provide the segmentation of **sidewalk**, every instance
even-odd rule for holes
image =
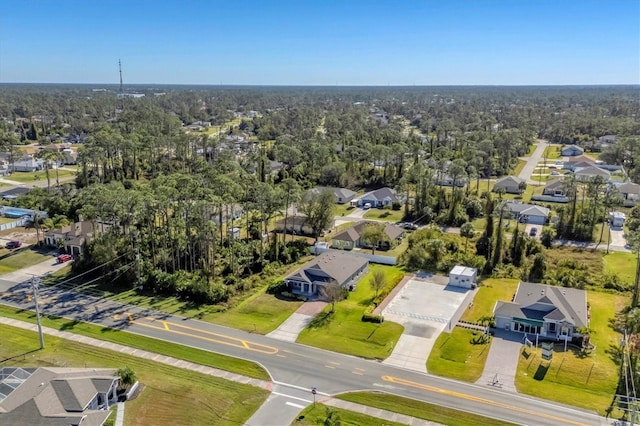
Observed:
[[[187,369],[211,376],[240,383],[247,384],[271,391],[272,383],[213,368],[166,356],[92,338],[68,332],[60,331],[47,327],[42,327],[43,333],[65,339],[114,351],[179,368]],[[380,419],[392,421],[409,425],[438,426],[439,424],[392,412],[328,397],[318,402],[331,406],[369,415]],[[0,323],[18,328],[37,332],[37,325],[0,316]],[[116,424],[121,426],[124,416],[124,406],[118,405]],[[304,409],[305,405],[299,405],[294,408]],[[261,411],[260,407],[252,418]]]
[[[320,301],[310,301],[303,303],[303,305],[275,330],[267,334],[267,337],[289,342],[295,342],[300,332],[305,329],[315,316],[323,310],[327,303]]]

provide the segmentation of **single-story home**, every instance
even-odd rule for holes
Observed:
[[[477,276],[477,269],[475,268],[467,267],[459,265],[455,265],[452,269],[449,274],[449,285],[465,288],[473,288],[476,286]]]
[[[44,169],[44,164],[43,160],[39,159],[32,158],[28,156],[14,161],[9,164],[9,170],[13,172],[32,172],[42,170]]]
[[[381,244],[377,249],[386,250],[390,249],[394,243],[401,241],[404,236],[405,231],[402,227],[387,223],[367,221],[360,221],[351,227],[339,233],[332,238],[331,243],[331,247],[346,250],[351,250],[355,248],[369,248],[366,242],[363,241],[362,237],[362,233],[365,227],[372,224],[377,225],[382,224],[384,227],[384,232],[388,241]]]
[[[9,425],[93,425],[102,426],[111,414],[110,407],[117,403],[117,391],[119,380],[113,369],[50,368],[46,367],[36,368],[2,367],[0,373],[0,424]]]
[[[454,186],[454,182],[456,187],[463,187],[467,184],[468,180],[467,176],[460,176],[456,177],[455,182],[453,177],[448,174],[444,173],[439,175],[434,176],[434,182],[436,185],[447,186]]]
[[[497,180],[493,187],[493,192],[497,192],[498,190],[503,189],[506,193],[515,194],[522,194],[523,190],[522,188],[523,184],[526,188],[526,181],[518,177],[512,176],[507,176]]]
[[[630,182],[626,182],[617,187],[624,201],[624,205],[628,207],[629,206],[633,206],[639,200],[640,196],[640,185]]]
[[[547,223],[550,212],[549,208],[531,204],[508,201],[506,205],[514,215],[516,220],[521,223],[544,225]]]
[[[555,178],[547,181],[543,190],[543,195],[553,196],[558,197],[562,197],[566,196],[564,184],[564,180],[561,176],[560,178]]]
[[[347,189],[348,188],[343,188],[315,187],[306,192],[308,197],[310,194],[319,193],[325,190],[330,190],[334,193],[335,199],[337,204],[345,204],[351,202],[355,196],[357,192]]]
[[[563,169],[567,169],[573,171],[577,168],[581,167],[585,167],[595,165],[596,160],[588,156],[584,155],[580,155],[573,158],[569,161],[563,162]]]
[[[94,237],[104,231],[104,226],[110,227],[112,225],[104,224],[95,224],[90,221],[79,221],[62,228],[46,231],[44,235],[44,241],[47,246],[56,247],[60,245],[64,248],[65,252],[75,256],[82,254],[85,243],[89,243]]]
[[[561,153],[562,156],[576,156],[583,155],[584,153],[584,149],[579,146],[575,145],[569,145],[562,148]]]
[[[574,173],[576,180],[582,182],[586,182],[598,176],[602,177],[605,181],[609,181],[611,177],[611,173],[608,171],[593,165],[590,166],[575,168]]]
[[[519,282],[513,302],[497,301],[493,311],[496,322],[496,328],[536,335],[546,338],[558,340],[569,340],[573,337],[579,337],[578,328],[589,326],[589,309],[587,303],[587,294],[585,290],[561,287],[525,282]]]
[[[626,219],[626,214],[622,212],[616,211],[609,213],[609,220],[610,226],[615,227],[623,227]]]
[[[307,222],[307,216],[296,215],[287,217],[286,222],[287,233],[303,235],[313,235],[313,230]],[[274,230],[277,232],[284,232],[285,228],[285,218],[279,220],[275,223]]]
[[[284,280],[286,284],[294,294],[298,294],[308,296],[313,296],[319,294],[323,286],[334,281],[344,288],[348,288],[355,285],[358,280],[365,274],[368,268],[368,261],[366,258],[342,252],[329,251],[322,254],[288,276]]]
[[[382,207],[392,206],[393,203],[400,202],[397,193],[393,188],[384,187],[365,194],[358,199],[352,199],[351,203],[360,207],[364,206],[365,204],[369,204],[373,207],[383,208]]]

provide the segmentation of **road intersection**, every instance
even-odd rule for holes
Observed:
[[[266,368],[272,378],[272,395],[264,406],[253,417],[249,424],[259,424],[260,418],[270,418],[272,424],[289,424],[304,406],[312,402],[311,388],[317,388],[318,403],[329,395],[358,390],[378,390],[520,424],[553,425],[606,425],[608,421],[594,413],[480,385],[465,383],[411,371],[369,360],[284,341],[191,319],[122,304],[106,299],[52,286],[41,286],[39,293],[41,310],[46,314],[59,316],[112,328],[257,362]],[[12,282],[7,279],[0,281],[0,303],[26,309],[34,308],[29,282]]]

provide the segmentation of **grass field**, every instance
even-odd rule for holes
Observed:
[[[38,346],[37,333],[0,325],[0,333],[3,337],[0,343],[0,366],[13,366],[17,364],[26,367],[48,367],[117,368],[128,366],[136,373],[138,379],[144,386],[138,398],[126,403],[125,424],[134,425],[167,424],[168,418],[172,424],[189,424],[232,425],[243,424],[264,401],[269,393],[265,390],[149,361],[51,336],[47,336],[45,350],[36,350]]]
[[[450,426],[465,426],[488,425],[495,426],[508,425],[512,424],[444,407],[437,405],[380,392],[355,392],[337,395],[336,398],[389,411],[390,411]]]
[[[35,172],[16,172],[11,174],[7,179],[18,182],[26,183],[30,183],[36,181],[42,181],[46,182],[46,173],[43,171],[39,171]],[[67,170],[58,169],[58,178],[61,179],[69,177],[77,175],[75,174],[77,173]],[[51,185],[55,185],[56,179],[56,170],[50,170],[49,174]]]
[[[475,382],[481,377],[489,350],[491,344],[472,344],[471,340],[481,333],[457,327],[450,333],[441,333],[434,345],[427,362],[427,371],[432,374],[469,382]]]
[[[270,380],[268,373],[260,366],[252,362],[172,343],[94,325],[50,316],[42,316],[42,322],[43,326],[66,331],[102,340],[137,348],[203,365],[212,367],[263,380]],[[35,323],[35,313],[28,311],[24,311],[0,305],[0,315],[6,317]],[[48,340],[48,336],[44,338]]]
[[[483,317],[493,315],[493,310],[496,300],[511,301],[519,282],[517,279],[501,279],[492,278],[481,281],[478,291],[470,308],[465,311],[460,320],[476,323]]]
[[[636,258],[633,253],[621,252],[613,252],[604,255],[603,260],[605,273],[612,274],[617,274],[620,279],[629,285],[633,284],[635,278]]]
[[[319,403],[306,407],[300,414],[298,418],[293,424],[295,425],[314,426],[318,425],[323,426],[329,424],[333,425],[352,426],[370,425],[371,426],[401,426],[403,424],[380,419],[363,414],[338,408],[331,407]],[[334,421],[339,418],[339,423],[328,423],[327,418],[328,410],[332,411]]]
[[[518,176],[522,171],[527,162],[524,160],[518,160],[518,163],[514,168],[511,174],[511,175],[516,176]]]
[[[297,342],[337,352],[345,353],[366,358],[384,359],[390,355],[403,330],[401,325],[390,322],[379,324],[361,321],[362,313],[375,297],[375,292],[370,289],[369,279],[374,269],[383,269],[388,283],[400,281],[397,279],[405,274],[399,267],[370,265],[369,271],[357,284],[356,290],[349,293],[348,299],[336,303],[335,312],[330,314],[330,305],[312,321],[308,327],[299,334]]]
[[[555,345],[553,359],[549,362],[541,359],[540,350],[528,349],[521,354],[516,377],[516,386],[519,392],[542,398],[552,399],[558,402],[577,406],[604,414],[612,399],[616,389],[618,368],[613,359],[618,348],[621,336],[610,327],[609,321],[615,313],[622,309],[627,301],[624,296],[599,292],[589,291],[587,299],[591,307],[591,341],[597,348],[588,357],[569,347],[566,353],[562,345]]]
[[[0,250],[0,274],[4,274],[43,262],[48,259],[50,259],[52,264],[55,263],[55,259],[51,254],[47,254],[34,250],[29,247],[25,247],[20,249],[10,251],[5,249]]]
[[[553,160],[560,159],[561,157],[561,145],[550,145],[545,148],[545,152],[543,153],[543,157],[546,157],[549,161],[549,159]]]
[[[352,213],[361,210],[357,207],[351,206],[351,205],[347,203],[348,204],[341,204],[343,205],[336,204],[334,207],[334,215],[337,216],[348,216]]]
[[[20,219],[15,218],[11,218],[0,216],[0,224],[4,224],[14,222],[20,220]]]
[[[399,222],[403,219],[404,213],[404,209],[396,210],[371,208],[364,216],[365,219],[370,219],[381,220],[394,223]]]

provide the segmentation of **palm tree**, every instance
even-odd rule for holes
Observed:
[[[475,234],[475,232],[473,226],[470,222],[465,222],[460,229],[460,234],[464,239],[465,237],[465,246],[464,251],[466,255],[467,251],[468,240],[472,238]]]

